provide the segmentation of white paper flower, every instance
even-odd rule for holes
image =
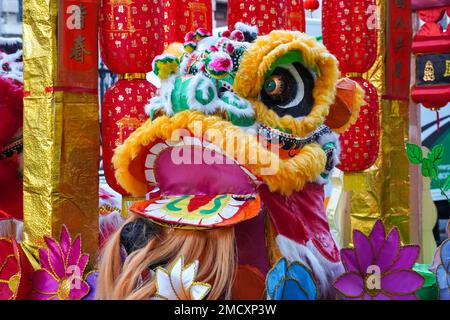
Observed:
[[[198,260],[190,264],[183,267],[184,264],[182,255],[174,261],[174,262],[167,270],[161,267],[156,268],[156,281],[157,293],[150,299],[155,300],[202,300],[207,294],[210,291],[211,285],[207,283],[200,283],[194,281],[197,274],[198,266]]]

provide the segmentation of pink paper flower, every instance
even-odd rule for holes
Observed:
[[[393,228],[387,236],[382,222],[379,219],[375,224],[371,232],[369,238],[356,229],[353,234],[354,249],[346,248],[341,250],[341,256],[346,272],[335,280],[334,287],[348,299],[365,300],[417,300],[415,293],[424,283],[423,277],[412,269],[419,253],[420,247],[416,245],[401,246],[399,232],[397,228]]]
[[[41,248],[39,251],[39,260],[41,269],[36,271],[33,276],[33,290],[29,298],[36,300],[79,300],[88,294],[90,289],[83,277],[90,256],[86,254],[81,254],[81,239],[78,235],[73,242],[65,225],[63,225],[59,243],[55,240],[49,237],[45,237],[47,248]]]

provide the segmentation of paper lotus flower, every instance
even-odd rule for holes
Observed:
[[[86,254],[81,254],[81,239],[78,235],[73,242],[65,225],[63,225],[59,243],[55,240],[49,237],[44,237],[47,247],[39,249],[39,260],[41,269],[36,271],[33,276],[33,290],[29,298],[36,300],[79,300],[88,294],[90,289],[83,277],[90,256]]]
[[[163,268],[159,267],[156,270],[156,277],[157,293],[151,298],[154,300],[202,300],[208,293],[211,287],[208,283],[200,283],[194,281],[198,270],[198,260],[192,263],[183,267],[183,257],[178,257],[167,271]]]
[[[379,219],[375,224],[371,232],[369,238],[356,229],[353,234],[354,249],[346,248],[341,250],[341,257],[346,272],[335,280],[334,287],[348,299],[365,300],[416,300],[416,291],[421,288],[424,282],[423,277],[412,269],[415,262],[418,256],[420,248],[416,245],[401,246],[399,232],[397,228],[393,228],[386,238],[384,226]]]
[[[437,268],[436,273],[436,277],[439,290],[439,296],[440,300],[450,300],[450,239],[445,240],[439,248],[440,254],[440,258],[441,264]]]
[[[308,268],[298,262],[293,262],[289,264],[285,258],[281,258],[269,272],[266,279],[266,284],[267,298],[270,300],[316,300],[318,293],[316,284],[311,273]]]
[[[23,299],[31,288],[31,275],[33,271],[32,267],[21,248],[15,239],[8,239],[2,238],[0,241],[0,300],[8,300]]]

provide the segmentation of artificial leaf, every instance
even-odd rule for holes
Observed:
[[[438,164],[442,162],[444,154],[444,150],[445,150],[444,146],[441,144],[434,146],[428,156],[428,157],[433,164]]]
[[[425,177],[431,177],[432,164],[430,160],[428,158],[424,158],[423,160],[422,158],[422,175]]]
[[[438,170],[437,166],[433,163],[431,163],[431,167],[430,171],[431,173],[430,178],[432,179],[436,179],[438,176]]]
[[[414,164],[418,164],[422,163],[423,157],[422,151],[420,147],[419,146],[415,144],[407,143],[406,145],[407,155],[410,162]]]
[[[444,192],[445,190],[445,192],[449,190],[450,190],[450,174],[445,181],[442,188]]]

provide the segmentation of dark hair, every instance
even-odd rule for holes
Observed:
[[[120,241],[127,254],[128,255],[135,251],[140,249],[146,246],[148,242],[160,232],[159,227],[154,224],[148,219],[143,218],[139,218],[135,220],[126,224],[122,229],[120,236]]]

